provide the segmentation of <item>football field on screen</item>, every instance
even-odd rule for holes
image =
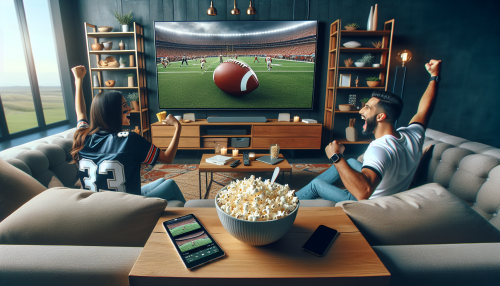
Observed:
[[[244,62],[252,68],[256,74],[259,82],[259,87],[250,93],[242,96],[232,96],[219,89],[213,81],[213,73],[220,61],[218,57],[206,59],[205,66],[202,70],[199,60],[190,60],[188,65],[181,66],[180,62],[174,62],[165,68],[161,63],[157,64],[159,99],[160,108],[165,109],[177,108],[181,109],[200,108],[226,108],[230,109],[243,108],[255,108],[259,109],[274,108],[311,108],[312,100],[314,69],[314,63],[275,59],[272,62],[272,71],[268,71],[265,58],[259,57],[259,62],[254,62],[254,57],[238,57],[238,60]],[[228,59],[223,57],[224,61]]]

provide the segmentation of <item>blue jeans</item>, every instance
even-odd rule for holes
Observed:
[[[180,189],[174,180],[170,179],[166,180],[162,178],[141,187],[141,195],[148,197],[155,197],[164,199],[168,201],[171,200],[175,200],[182,201],[184,204],[186,201]]]
[[[340,175],[333,164],[331,167],[314,179],[307,185],[297,192],[296,193],[297,197],[301,200],[315,199],[320,198],[336,202],[351,200],[358,201],[349,191],[339,188],[333,185],[336,181],[340,179]],[[352,158],[347,160],[348,165],[355,171],[360,172],[362,168],[362,163]]]

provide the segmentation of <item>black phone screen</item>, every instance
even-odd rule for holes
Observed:
[[[302,248],[303,250],[319,256],[323,256],[326,252],[338,234],[337,230],[327,227],[323,225],[320,225],[311,236],[307,241]]]
[[[206,230],[199,220],[192,214],[163,222],[163,225],[183,262],[188,269],[191,269],[226,255],[220,247]]]

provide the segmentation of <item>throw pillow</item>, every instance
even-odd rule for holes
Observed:
[[[57,177],[53,176],[51,180],[48,185],[49,190],[51,188],[61,187],[65,187],[64,186],[62,183]]]
[[[435,145],[431,144],[423,148],[422,155],[411,183],[410,184],[409,189],[411,189],[425,184],[426,183],[426,179],[429,168],[429,164],[432,157],[433,150]]]
[[[363,200],[358,202],[350,201],[341,202],[336,205],[342,207],[360,231],[371,245],[401,245],[424,244],[471,243],[500,242],[500,231],[460,199],[437,183],[432,183],[404,192],[389,196],[376,198],[371,200]]]
[[[75,245],[98,246],[120,246],[143,247],[167,204],[166,200],[110,191],[104,192],[94,192],[64,188],[53,188],[45,191],[25,204],[10,216],[0,223],[0,244],[47,245]]]
[[[0,160],[0,221],[4,220],[4,219],[25,203],[37,195],[46,190],[46,188],[31,176],[22,171],[1,159]]]

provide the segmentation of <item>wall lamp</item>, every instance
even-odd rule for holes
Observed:
[[[207,15],[212,16],[216,16],[217,14],[217,10],[216,10],[214,6],[213,8],[213,1],[211,1],[211,4],[207,11]]]
[[[215,16],[217,15],[217,11],[215,7],[213,7],[213,1],[211,1],[211,4],[207,11],[207,15],[211,16]],[[256,14],[256,10],[253,6],[252,8],[252,2],[251,0],[249,6],[247,9],[246,14],[249,15],[254,15]],[[230,13],[233,15],[238,15],[242,12],[236,7],[236,0],[234,0],[234,8],[232,9]]]
[[[234,7],[231,11],[231,14],[234,15],[239,15],[241,13],[239,9],[236,7],[236,0],[234,0]]]

